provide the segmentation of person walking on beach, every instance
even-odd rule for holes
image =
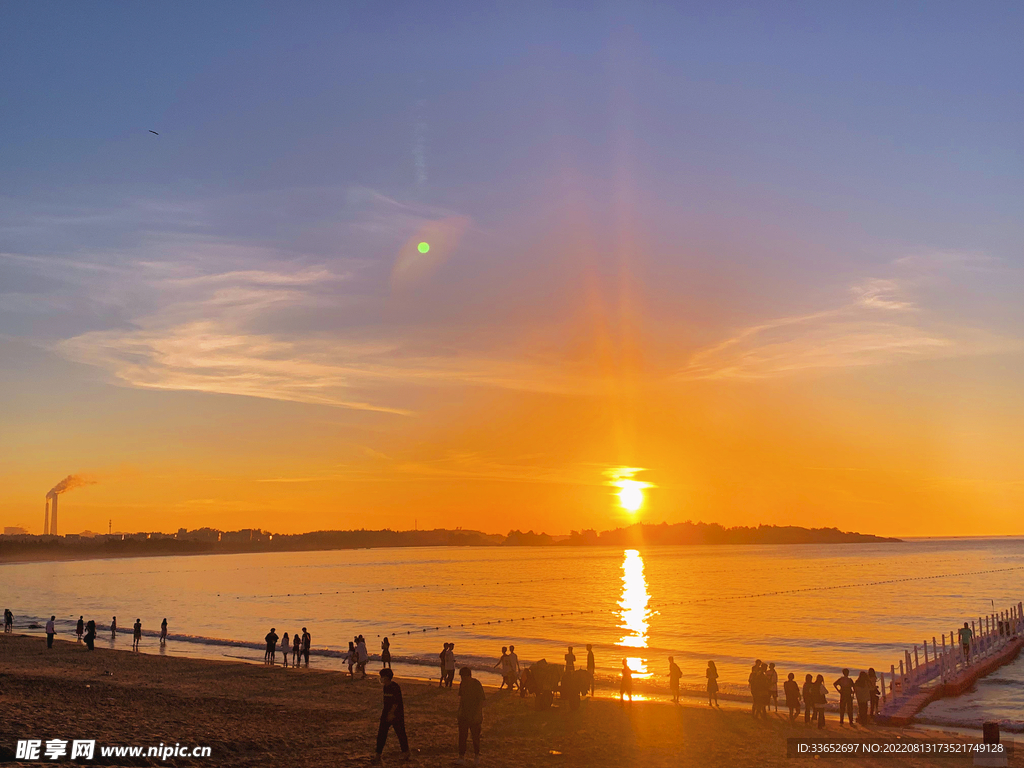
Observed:
[[[393,679],[394,675],[391,669],[386,668],[380,670],[379,674],[382,681],[383,705],[376,742],[376,753],[372,763],[379,766],[390,728],[394,728],[401,751],[400,761],[409,761],[410,754],[404,716],[404,706],[400,687]]]
[[[381,655],[382,669],[386,667],[391,668],[391,663],[390,640],[386,635],[382,640],[381,649],[382,647]]]
[[[287,631],[283,635],[280,643],[283,660],[283,665],[286,669],[288,666],[288,655],[291,648],[291,639]]]
[[[778,700],[779,696],[778,683],[778,674],[775,668],[775,662],[771,662],[768,666],[766,683],[769,700],[774,702],[775,712],[778,713]]]
[[[624,696],[628,696],[631,705],[632,703],[632,671],[628,665],[627,659],[623,658],[622,663],[620,686],[620,703],[624,701]]]
[[[717,696],[719,688],[717,681],[719,677],[716,666],[714,661],[709,660],[706,671],[708,702],[710,707],[714,701],[714,706],[721,707],[718,703]]]
[[[305,667],[309,667],[309,660],[311,649],[311,635],[307,628],[303,626],[302,630],[301,647]],[[363,665],[363,675],[365,678],[365,659]],[[366,655],[365,644],[363,647],[363,655]]]
[[[674,657],[670,656],[668,659],[669,663],[669,673],[670,689],[672,693],[674,703],[679,703],[679,691],[681,674],[681,670],[678,665],[674,662]]]
[[[508,650],[504,645],[501,650],[502,654],[500,658],[493,668],[502,667],[502,681],[499,687],[500,692],[507,684],[509,686],[509,690],[511,690],[511,684],[509,678],[509,672],[510,662],[508,656]]]
[[[449,643],[445,642],[443,645],[443,649],[439,655],[439,662],[440,670],[439,687],[443,687],[446,681],[447,658],[446,658],[449,646]]]
[[[587,644],[587,670],[590,677],[590,694],[592,698],[594,695],[594,683],[596,668],[596,663],[592,644]]]
[[[802,690],[805,713],[805,725],[810,725],[814,712],[817,695],[816,691],[817,689],[812,675],[808,673],[805,677],[805,681]]]
[[[162,621],[161,625],[160,640],[160,646],[166,646],[168,625],[166,617]]]
[[[787,681],[784,684],[784,692],[789,713],[790,722],[794,722],[800,713],[800,690],[799,685],[795,680],[795,673],[789,672]]]
[[[857,724],[865,726],[868,722],[868,712],[870,701],[870,697],[869,682],[867,672],[862,670],[859,674],[857,679],[854,683],[854,691],[858,708]]]
[[[139,651],[139,648],[142,636],[142,626],[141,619],[137,617],[136,621],[133,628],[133,651]]]
[[[111,635],[111,640],[116,640],[117,624],[116,616],[113,615],[110,627]]]
[[[456,662],[454,654],[454,643],[448,643],[448,650],[445,657],[446,669],[446,687],[452,688],[456,669]]]
[[[509,645],[509,658],[510,670],[512,678],[512,683],[518,686],[521,691],[522,687],[520,681],[521,670],[518,656],[515,652],[515,645]]]
[[[299,632],[295,632],[293,636],[292,652],[293,660],[293,666],[297,668],[300,664],[301,650],[301,638]]]
[[[819,729],[825,729],[825,711],[827,704],[827,698],[828,692],[823,675],[819,674],[815,680],[814,718],[813,719],[817,721]]]
[[[573,672],[575,669],[575,662],[576,658],[573,652],[573,647],[569,646],[567,652],[564,657],[565,661],[565,668],[567,672]]]
[[[880,693],[877,684],[877,675],[873,667],[868,669],[869,701],[869,717],[873,719],[877,712]]]
[[[968,623],[965,620],[963,627],[958,632],[959,641],[961,645],[964,659],[966,664],[970,664],[970,657],[973,633]]]
[[[265,637],[266,644],[265,661],[266,663],[271,664],[275,663],[276,649],[278,637],[274,628],[272,627],[269,633]]]
[[[465,758],[468,736],[472,737],[474,753],[473,765],[478,765],[480,758],[480,740],[485,693],[479,680],[472,677],[472,673],[470,667],[464,667],[460,669],[459,704],[457,719],[459,736],[458,740],[459,756],[455,764],[464,765],[468,764]]]
[[[45,632],[47,636],[47,648],[52,648],[55,634],[55,616],[51,615],[50,619],[45,626]]]
[[[94,620],[89,620],[86,625],[86,629],[84,639],[86,645],[89,651],[94,650],[94,643],[96,635],[96,624]]]
[[[851,727],[854,723],[853,710],[854,682],[849,676],[849,669],[843,668],[841,677],[834,681],[833,686],[840,694],[839,713],[840,711],[840,725],[843,725],[844,714],[848,717]]]
[[[76,626],[76,635],[77,637],[76,642],[82,642],[83,638],[84,630],[84,617],[80,616]]]

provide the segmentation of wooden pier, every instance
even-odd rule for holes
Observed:
[[[933,635],[930,654],[928,640],[904,652],[904,658],[890,667],[887,681],[885,673],[880,674],[881,701],[877,718],[878,722],[891,725],[906,725],[929,703],[940,698],[959,695],[971,687],[977,680],[1016,658],[1024,645],[1024,606],[1020,602],[1010,609],[978,618],[977,623],[971,620],[972,640],[966,655],[958,640],[958,630],[953,631],[941,638],[941,644]]]

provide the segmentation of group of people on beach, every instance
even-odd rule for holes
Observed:
[[[76,642],[85,644],[89,651],[94,651],[98,628],[95,620],[84,620],[84,615],[80,615],[75,627]],[[133,638],[132,651],[139,652],[142,638],[142,624],[141,619],[137,618],[134,623],[132,632]],[[56,632],[56,617],[52,615],[44,627],[47,640],[47,647],[52,648]],[[167,641],[168,623],[166,617],[162,620],[159,638],[159,644],[164,647]],[[109,626],[112,641],[116,640],[117,632],[117,619],[114,615]],[[9,613],[11,622],[13,626],[13,616],[8,609],[5,613],[5,622]]]
[[[302,627],[302,634],[295,632],[292,640],[287,631],[280,638],[276,632],[276,628],[272,627],[265,637],[266,642],[264,663],[272,665],[276,663],[276,656],[279,639],[283,667],[289,667],[289,653],[293,659],[292,665],[297,668],[300,664],[300,660],[304,659],[306,668],[308,668],[311,645],[311,635],[306,627]]]
[[[854,724],[853,704],[856,700],[858,710],[857,724],[867,725],[877,712],[880,695],[876,673],[873,668],[860,672],[856,680],[850,677],[849,669],[843,668],[841,676],[834,681],[831,687],[839,693],[840,726],[844,724],[844,719],[848,720],[850,725]],[[802,688],[796,680],[796,674],[791,672],[783,686],[783,690],[790,721],[795,721],[803,708],[806,725],[817,723],[819,728],[825,728],[825,712],[830,691],[823,675],[806,674]],[[773,663],[766,664],[756,659],[749,677],[748,682],[753,702],[751,711],[754,718],[769,719],[768,710],[774,703],[774,711],[778,713],[778,674]]]

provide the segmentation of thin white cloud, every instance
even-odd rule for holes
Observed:
[[[947,278],[963,265],[992,264],[977,257],[956,257],[952,254],[940,254],[932,261],[921,255],[894,261],[899,276],[869,279],[851,286],[852,301],[837,308],[775,319],[740,330],[723,341],[695,352],[677,378],[686,379],[762,379],[812,370],[840,369],[917,360],[1017,352],[1024,348],[1021,340],[982,328],[952,322],[920,305],[914,295],[940,274]]]

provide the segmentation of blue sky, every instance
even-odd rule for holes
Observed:
[[[489,468],[510,460],[492,440],[459,432],[475,406],[507,413],[558,408],[549,398],[571,400],[592,423],[592,408],[633,413],[637,399],[669,408],[731,393],[687,388],[750,386],[738,400],[778,397],[790,411],[813,372],[857,414],[882,414],[937,390],[947,395],[920,419],[933,427],[954,407],[973,425],[984,403],[998,402],[1009,424],[1020,416],[1022,253],[1024,82],[1024,10],[1018,3],[691,4],[686,7],[527,3],[495,9],[466,4],[5,3],[0,10],[0,351],[7,371],[0,388],[11,409],[5,431],[37,446],[6,457],[16,465],[0,518],[32,507],[36,483],[70,465],[159,467],[166,456],[139,457],[135,429],[169,411],[188,421],[198,397],[227,398],[253,424],[278,403],[298,403],[354,432],[359,455],[406,455],[405,466],[472,455]],[[59,449],[32,436],[54,416],[53,403],[85,398],[110,421],[141,396],[139,415],[96,457],[88,429]],[[530,484],[542,464],[579,483],[594,463],[672,464],[670,455],[643,456],[644,428],[618,426],[581,463],[543,454],[519,472]],[[663,515],[728,520],[736,504],[675,495]],[[535,523],[567,527],[578,518],[561,497],[544,500]],[[756,515],[818,509],[782,495]],[[992,446],[1016,456],[1016,444],[983,421]],[[301,501],[278,498],[265,510],[252,500],[248,512],[272,515]],[[983,504],[997,522],[1015,496]],[[353,467],[362,459],[343,451],[324,465]],[[948,455],[933,475],[964,474]],[[877,389],[903,392],[900,402],[876,403]],[[422,238],[436,243],[428,259],[409,249]],[[960,377],[984,382],[965,399]],[[818,424],[822,414],[798,408],[796,417]],[[686,481],[720,489],[721,476]],[[173,433],[183,455],[191,438]]]

